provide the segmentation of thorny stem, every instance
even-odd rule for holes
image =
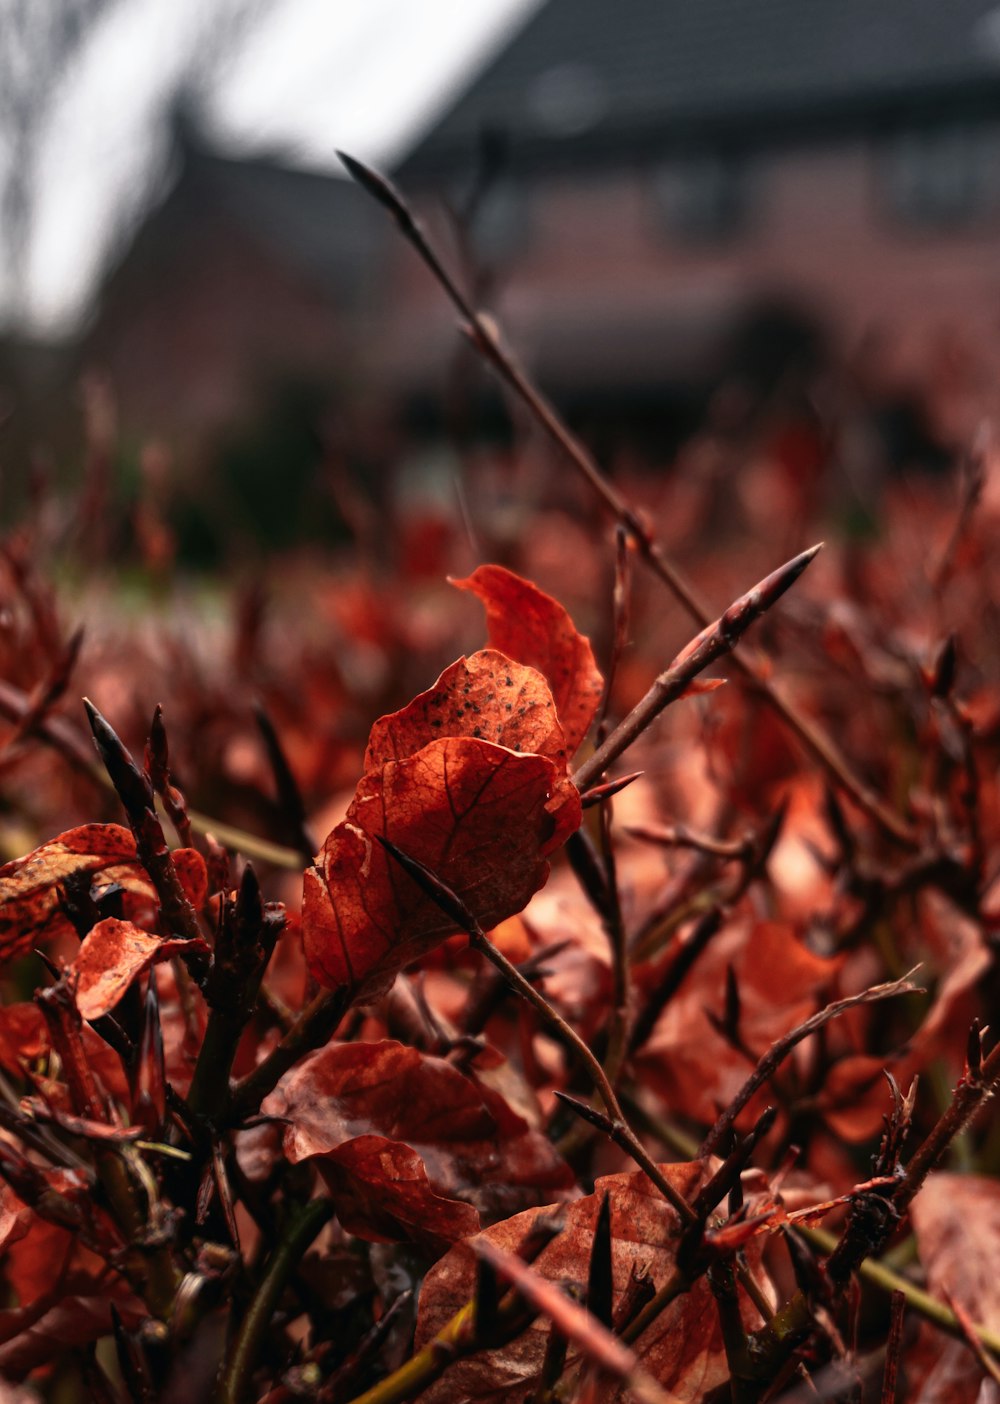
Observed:
[[[622,1339],[627,1345],[635,1342],[646,1328],[654,1320],[676,1299],[689,1289],[690,1284],[687,1274],[677,1268],[672,1276],[656,1293],[622,1333]]]
[[[689,848],[710,856],[735,861],[745,861],[752,857],[753,843],[751,838],[732,840],[721,839],[709,834],[697,833],[680,824],[670,825],[639,824],[626,826],[625,832],[631,837],[654,844],[666,847]]]
[[[294,836],[296,850],[304,867],[310,866],[317,851],[317,844],[310,830],[303,800],[277,731],[264,705],[258,701],[254,706],[254,715],[268,758],[275,784],[279,805],[290,835]]]
[[[911,1158],[900,1186],[893,1196],[893,1202],[900,1214],[907,1209],[929,1173],[940,1160],[953,1140],[966,1126],[985,1101],[992,1096],[1000,1077],[1000,1041],[978,1067],[966,1071],[956,1087],[950,1103],[924,1141]]]
[[[959,1339],[966,1338],[962,1326],[954,1312],[942,1301],[894,1271],[877,1258],[863,1260],[858,1269],[859,1276],[871,1284],[888,1293],[899,1292],[904,1295],[908,1307],[944,1332]],[[837,1244],[836,1236],[827,1230],[798,1224],[795,1230],[815,1248],[826,1255],[832,1253]],[[1000,1333],[985,1326],[975,1325],[973,1329],[981,1344],[1000,1360]]]
[[[776,603],[805,570],[822,548],[821,542],[800,554],[773,572],[738,599],[716,620],[705,627],[656,680],[642,699],[573,775],[573,781],[581,791],[589,787],[613,762],[636,741],[665,707],[682,695],[692,681],[719,657],[730,652],[751,624]]]
[[[197,916],[182,886],[155,810],[155,797],[149,778],[137,765],[115,731],[89,699],[83,698],[98,752],[124,808],[136,842],[137,855],[156,890],[163,920],[171,931],[192,942],[202,935]]]
[[[637,512],[606,478],[589,452],[570,431],[553,408],[525,374],[503,343],[492,319],[475,309],[450,275],[402,196],[389,182],[353,157],[338,153],[350,175],[393,216],[402,233],[427,266],[462,317],[471,343],[504,383],[516,393],[548,436],[563,452],[625,530],[648,568],[665,584],[700,626],[707,629],[712,616],[691,584],[642,522]],[[889,839],[905,847],[914,848],[918,842],[911,825],[890,809],[854,770],[833,740],[778,690],[764,669],[734,650],[733,662],[807,749],[824,766],[838,785]]]
[[[906,1301],[903,1292],[893,1291],[891,1301],[890,1329],[887,1344],[881,1395],[881,1404],[896,1404],[896,1394],[898,1370],[902,1352],[904,1316]]]
[[[256,1361],[270,1320],[295,1267],[321,1229],[334,1214],[333,1202],[326,1198],[316,1198],[304,1205],[286,1228],[268,1263],[266,1270],[234,1340],[219,1383],[218,1398],[222,1404],[242,1404],[246,1399]]]
[[[885,1292],[902,1292],[912,1310],[950,1335],[961,1338],[964,1334],[961,1324],[947,1305],[896,1272],[884,1259],[868,1258],[859,1265],[858,1274],[867,1282]],[[647,1133],[666,1144],[677,1154],[689,1160],[697,1157],[699,1152],[697,1142],[683,1130],[661,1120],[627,1097],[626,1102],[633,1120],[641,1123]],[[797,1223],[795,1231],[817,1250],[828,1255],[837,1245],[837,1237],[828,1230]],[[978,1325],[974,1329],[981,1342],[1000,1359],[1000,1333]],[[627,1340],[636,1339],[629,1334]]]
[[[607,926],[612,958],[612,1006],[604,1062],[609,1081],[615,1087],[627,1049],[629,974],[627,935],[621,904],[614,851],[611,835],[611,805],[606,803],[601,806],[599,816],[601,848],[608,880],[607,884],[609,907]]]
[[[211,1011],[186,1102],[197,1116],[206,1117],[215,1125],[223,1125],[228,1109],[231,1070],[244,1029],[254,1013],[263,976],[284,922],[283,909],[264,904],[253,866],[246,864],[236,902],[224,900],[212,965],[203,990]]]

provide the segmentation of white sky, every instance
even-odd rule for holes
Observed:
[[[542,0],[276,0],[231,61],[208,109],[221,146],[281,148],[300,164],[338,171],[333,152],[340,147],[383,166],[402,154],[499,44],[509,28],[523,22]],[[116,231],[138,219],[165,168],[164,107],[219,19],[213,0],[126,0],[99,24],[66,80],[49,116],[38,172],[38,195],[26,290],[0,286],[0,304],[25,304],[34,330],[42,334],[69,330],[85,308]]]

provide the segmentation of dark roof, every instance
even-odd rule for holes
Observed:
[[[194,204],[201,202],[228,217],[276,255],[279,260],[339,295],[357,290],[366,272],[374,268],[387,229],[384,215],[363,198],[352,182],[335,174],[315,172],[283,164],[280,157],[227,157],[203,147],[189,146],[182,154],[182,179],[189,185],[188,198]]]
[[[680,140],[709,132],[747,141],[788,131],[788,122],[842,123],[971,104],[1000,108],[1000,7],[995,0],[613,0],[547,0],[402,164],[404,176],[433,176],[471,158],[484,130],[500,131],[521,161],[550,161],[566,154],[615,152],[672,134]]]
[[[341,310],[363,304],[384,262],[384,245],[389,233],[384,215],[351,181],[338,175],[295,167],[285,153],[223,155],[183,111],[172,120],[172,164],[158,193],[134,228],[126,231],[103,276],[92,315],[101,316],[111,302],[127,305],[136,287],[162,275],[163,266],[186,256],[186,243],[207,222],[238,230],[279,266],[306,280],[320,295],[335,299]]]

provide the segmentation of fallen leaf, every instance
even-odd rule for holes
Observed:
[[[451,579],[450,583],[477,596],[485,606],[490,646],[511,658],[538,670],[548,682],[563,729],[569,756],[576,751],[592,723],[603,689],[603,680],[596,664],[589,640],[577,630],[565,608],[531,582],[498,565],[482,565],[466,579]]]

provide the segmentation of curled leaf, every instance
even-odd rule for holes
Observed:
[[[565,735],[569,756],[576,751],[591,725],[604,687],[589,640],[578,632],[565,608],[538,587],[497,564],[482,565],[466,579],[450,581],[456,587],[476,595],[485,606],[490,646],[511,658],[538,670],[548,682]]]
[[[410,756],[430,742],[446,736],[464,736],[491,741],[514,751],[546,756],[565,767],[568,747],[553,696],[544,677],[532,667],[523,667],[496,650],[482,650],[466,658],[460,658],[442,673],[435,684],[399,711],[379,719],[372,727],[364,765],[367,774],[387,763]]]
[[[85,939],[69,969],[76,977],[76,1003],[82,1017],[87,1020],[97,1019],[114,1008],[134,979],[154,963],[183,950],[190,951],[194,945],[204,952],[208,949],[203,941],[192,942],[185,939],[164,939],[143,930],[131,922],[109,917],[95,925]]]
[[[335,1202],[338,1217],[345,1230],[366,1240],[380,1242],[413,1241],[436,1252],[479,1230],[479,1214],[471,1205],[437,1194],[431,1184],[422,1158],[409,1146],[374,1134],[352,1139],[323,1157],[318,1166]]]
[[[425,1165],[431,1191],[466,1201],[493,1216],[538,1202],[540,1197],[572,1185],[572,1173],[544,1135],[531,1129],[500,1095],[444,1061],[389,1039],[373,1043],[331,1044],[313,1054],[286,1075],[265,1102],[263,1111],[284,1121],[284,1151],[291,1163],[315,1156],[323,1174],[331,1156],[342,1166],[345,1146],[358,1138],[384,1137],[386,1145],[404,1143]],[[388,1172],[375,1166],[375,1178],[380,1185]]]
[[[0,961],[5,962],[24,954],[42,941],[73,930],[62,911],[60,885],[74,875],[89,874],[102,883],[118,883],[135,905],[156,904],[156,893],[137,856],[135,841],[129,829],[113,824],[88,824],[62,833],[26,855],[0,867]],[[196,909],[203,904],[208,884],[204,861],[195,850],[183,849],[174,854],[174,862],[188,898]]]
[[[382,835],[437,874],[463,901],[486,930],[521,910],[549,875],[547,856],[580,824],[579,794],[547,756],[517,753],[482,739],[450,736],[424,746],[416,754],[385,764],[361,780],[345,820],[328,836],[316,866],[305,873],[302,921],[306,954],[313,976],[329,987],[347,986],[356,998],[371,999],[389,987],[397,971],[455,932],[455,925],[382,848],[375,836]]]

